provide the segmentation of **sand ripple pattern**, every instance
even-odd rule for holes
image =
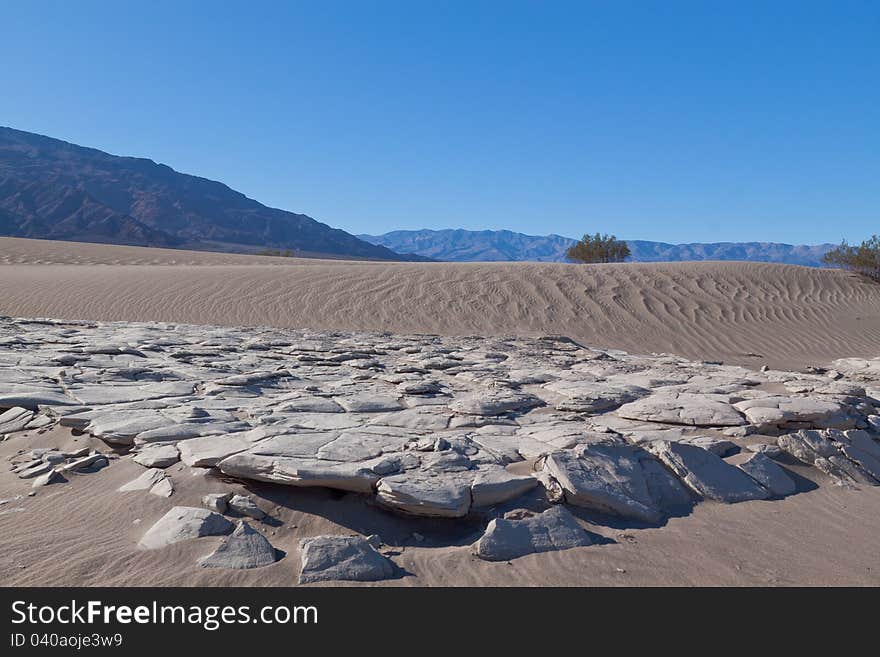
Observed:
[[[260,325],[327,330],[358,330],[455,335],[518,335],[565,334],[585,344],[639,353],[668,352],[694,359],[708,359],[753,366],[794,367],[826,363],[840,357],[880,355],[880,287],[843,272],[773,264],[733,262],[657,263],[583,266],[545,263],[393,263],[292,259],[10,239],[0,239],[0,313],[15,316],[48,316],[69,319],[177,322],[251,326]]]

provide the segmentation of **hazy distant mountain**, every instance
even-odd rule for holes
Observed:
[[[676,245],[649,241],[633,240],[628,242],[632,255],[632,260],[645,262],[656,261],[723,260],[757,261],[814,266],[822,266],[822,256],[836,245],[831,244],[809,245],[792,245],[781,243],[759,242],[721,243],[692,243]]]
[[[471,231],[460,229],[439,230],[395,231],[376,236],[368,235],[358,235],[361,239],[390,248],[395,251],[416,254],[443,261],[556,261],[564,259],[564,252],[574,240],[556,235],[542,237],[527,235],[510,231]],[[400,250],[390,246],[394,243]]]
[[[565,262],[565,250],[576,240],[558,235],[534,236],[508,231],[471,231],[460,229],[395,231],[376,236],[358,235],[362,239],[388,248],[400,253],[411,253],[445,261],[524,261]],[[835,245],[827,244],[809,246],[754,242],[736,243],[707,243],[675,244],[637,240],[630,240],[628,244],[632,253],[632,262],[702,260],[743,260],[820,266],[822,255]]]
[[[407,259],[386,248],[369,243],[303,215],[266,207],[221,183],[181,173],[148,159],[116,156],[44,136],[0,127],[0,235],[150,246],[168,246],[210,250],[255,251],[266,248],[289,249],[298,254],[396,260]]]

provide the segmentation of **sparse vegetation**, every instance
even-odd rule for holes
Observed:
[[[823,260],[826,264],[847,269],[880,282],[880,236],[876,235],[856,246],[849,245],[845,239],[839,246],[825,254]]]
[[[571,260],[583,263],[613,263],[625,261],[632,254],[626,242],[618,239],[613,235],[603,235],[598,232],[592,236],[586,234],[566,251],[566,257]]]
[[[256,253],[256,255],[268,256],[283,257],[296,257],[295,251],[288,249],[283,251],[275,249],[265,249]]]

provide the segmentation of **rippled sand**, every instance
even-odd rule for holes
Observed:
[[[297,259],[0,238],[0,314],[85,319],[160,321],[233,325],[265,325],[333,330],[369,330],[440,334],[517,335],[564,334],[588,345],[637,352],[670,352],[696,359],[718,360],[745,365],[795,368],[825,363],[837,357],[880,355],[880,287],[844,272],[774,264],[730,262],[660,263],[586,266],[536,263],[394,263]]]

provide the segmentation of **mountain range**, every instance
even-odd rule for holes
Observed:
[[[149,159],[117,156],[36,134],[0,127],[0,235],[20,237],[223,251],[291,250],[296,254],[390,260],[407,260],[384,246],[371,244],[305,215],[267,207],[219,182],[181,173]]]
[[[379,235],[358,235],[358,237],[374,244],[381,245],[399,253],[408,253],[443,261],[521,261],[566,262],[565,251],[577,240],[559,235],[535,236],[504,230],[473,231],[460,229],[422,230],[394,231]],[[792,245],[779,243],[757,242],[733,243],[729,242],[676,244],[638,240],[627,240],[633,262],[701,260],[737,260],[771,262],[815,266],[822,266],[822,256],[835,245],[830,244],[810,245]]]

